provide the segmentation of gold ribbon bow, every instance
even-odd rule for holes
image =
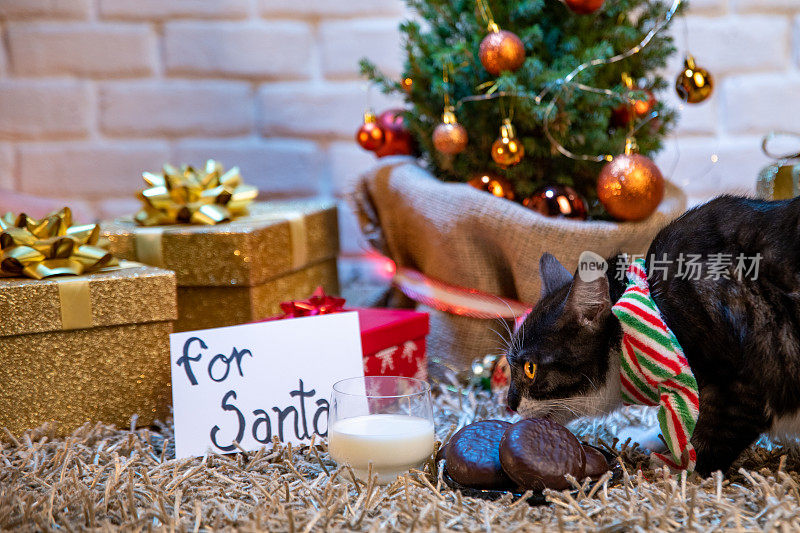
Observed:
[[[258,193],[257,188],[243,183],[237,166],[225,172],[218,162],[208,159],[204,169],[196,169],[192,166],[184,165],[179,169],[165,163],[161,174],[144,172],[142,176],[149,186],[138,194],[144,205],[143,209],[136,214],[135,219],[140,225],[147,226],[174,224],[197,224],[212,225],[231,220],[239,216],[246,215],[248,206],[256,197]]]
[[[26,276],[37,280],[60,275],[79,275],[97,270],[104,267],[118,265],[117,260],[107,251],[98,245],[100,230],[98,224],[72,225],[72,214],[68,206],[39,220],[20,213],[15,219],[11,212],[0,218],[0,277],[21,277]]]

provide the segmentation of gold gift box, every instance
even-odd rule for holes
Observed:
[[[0,278],[0,399],[0,424],[16,435],[52,420],[58,421],[57,434],[66,434],[88,421],[100,421],[128,428],[133,414],[138,415],[138,425],[148,425],[157,419],[165,419],[171,406],[169,337],[177,314],[175,276],[173,272],[148,266],[123,263],[122,267],[79,276],[69,276],[36,280],[24,278]]]
[[[249,206],[249,215],[215,225],[180,225],[141,227],[129,218],[102,224],[103,235],[109,242],[108,250],[118,257],[138,261],[176,271],[178,287],[178,319],[175,329],[181,331],[227,326],[263,319],[279,313],[279,302],[305,298],[320,284],[331,294],[339,291],[336,269],[336,258],[339,249],[337,211],[335,203],[324,200],[292,200],[256,203]]]
[[[320,284],[333,294],[338,292],[337,264],[335,259],[329,259],[262,284],[249,287],[178,287],[178,305],[181,312],[175,327],[177,332],[240,324],[280,314],[280,303],[285,301],[306,299]],[[220,309],[226,310],[220,313]]]

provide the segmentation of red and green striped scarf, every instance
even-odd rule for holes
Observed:
[[[699,397],[697,384],[679,343],[665,322],[651,297],[645,269],[644,259],[637,259],[627,270],[628,283],[625,292],[611,310],[621,323],[623,333],[620,376],[622,401],[627,404],[659,405],[658,418],[664,439],[671,454],[672,460],[661,454],[654,455],[673,468],[693,470],[696,462],[696,453],[690,441],[699,414]]]

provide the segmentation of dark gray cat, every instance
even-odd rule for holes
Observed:
[[[698,455],[697,471],[704,475],[717,470],[727,470],[740,453],[763,433],[793,434],[800,431],[800,199],[768,202],[725,195],[685,213],[658,233],[647,253],[647,269],[652,297],[682,347],[699,386],[700,414],[691,441]],[[611,309],[625,289],[623,256],[611,257],[606,275],[589,282],[573,276],[550,254],[541,257],[542,298],[513,337],[508,354],[512,377],[507,404],[525,416],[549,417],[563,423],[578,416],[606,414],[621,405],[619,379],[621,328]],[[527,361],[538,366],[533,380],[523,370]]]

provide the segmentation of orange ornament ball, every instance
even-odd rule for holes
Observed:
[[[516,71],[521,67],[525,60],[525,51],[523,43],[517,35],[510,31],[497,29],[496,31],[490,31],[480,43],[479,52],[479,58],[481,63],[487,71],[494,76],[498,76],[504,71]]]
[[[384,144],[379,148],[375,152],[378,157],[383,157],[393,155],[412,155],[414,152],[414,144],[413,139],[409,131],[406,127],[402,109],[390,109],[380,114],[377,119],[378,126],[383,130],[385,138]]]
[[[359,145],[366,150],[375,151],[383,145],[385,141],[385,136],[383,131],[376,122],[365,122],[359,129],[356,135],[356,139]]]
[[[463,152],[468,143],[468,135],[466,130],[459,122],[451,123],[441,122],[434,130],[432,138],[435,149],[440,152],[445,154],[454,155]]]
[[[518,139],[514,138],[505,138],[501,137],[494,141],[491,150],[491,154],[492,158],[500,167],[505,168],[518,164],[524,156],[525,152],[524,147]]]
[[[565,0],[565,3],[570,10],[577,14],[589,14],[593,13],[602,7],[604,0]]]
[[[624,154],[616,157],[601,169],[597,184],[597,191],[598,197],[608,213],[617,220],[626,221],[638,221],[649,217],[656,209],[663,198],[665,185],[663,176],[656,165],[651,159],[639,154]]]
[[[515,200],[515,194],[512,183],[505,178],[489,173],[484,173],[476,176],[468,181],[469,185],[477,189],[491,194],[497,197],[511,200]]]
[[[493,143],[491,149],[491,156],[494,162],[503,168],[515,165],[521,161],[524,156],[525,152],[523,144],[516,136],[516,131],[509,119],[504,119],[503,123],[500,128],[500,135]]]

